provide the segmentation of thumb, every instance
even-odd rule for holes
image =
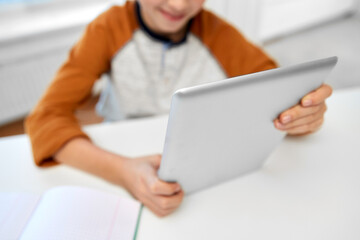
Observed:
[[[160,166],[162,155],[160,154],[156,154],[158,155],[153,155],[149,157],[149,159],[152,165],[155,169],[158,169]]]

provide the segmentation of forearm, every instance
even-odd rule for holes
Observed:
[[[66,164],[84,171],[95,175],[115,184],[119,185],[124,186],[124,177],[122,173],[124,172],[124,164],[128,159],[124,157],[108,152],[96,146],[88,140],[84,138],[74,138],[67,143],[54,155],[54,159],[59,162]]]
[[[54,156],[57,161],[74,167],[90,173],[123,187],[129,191],[132,195],[159,216],[164,216],[169,214],[174,211],[180,204],[183,198],[184,194],[179,184],[175,183],[166,183],[157,178],[156,172],[160,164],[161,156],[157,155],[131,159],[114,154],[101,149],[94,145],[88,140],[84,138],[74,138],[64,145]]]

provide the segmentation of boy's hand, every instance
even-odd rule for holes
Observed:
[[[158,216],[165,216],[175,211],[182,201],[184,194],[179,184],[177,183],[168,183],[161,180],[157,177],[157,171],[160,165],[161,155],[154,155],[138,158],[130,159],[126,160],[124,168],[126,172],[124,173],[124,186],[130,193]]]
[[[325,100],[332,94],[332,89],[329,85],[323,84],[321,87],[303,97],[300,103],[289,109],[280,114],[278,118],[274,120],[274,126],[280,130],[285,131],[291,135],[302,135],[314,132],[318,130],[321,126],[324,120],[324,114],[327,108],[325,102]]]

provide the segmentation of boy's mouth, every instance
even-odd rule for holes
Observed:
[[[160,9],[160,11],[164,17],[171,21],[178,21],[182,20],[185,16],[185,14],[173,14],[166,11],[162,9]]]

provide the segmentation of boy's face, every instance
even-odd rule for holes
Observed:
[[[144,20],[148,27],[154,31],[159,33],[168,34],[173,34],[178,32],[182,30],[187,25],[188,21],[198,13],[202,7],[205,0],[138,0],[141,6],[141,13]]]

